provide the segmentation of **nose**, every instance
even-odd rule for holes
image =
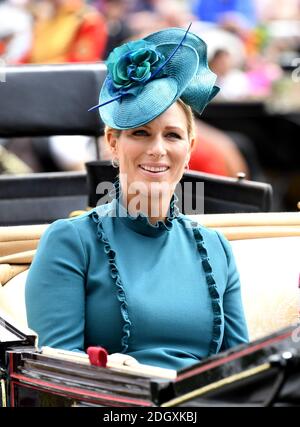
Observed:
[[[150,143],[150,144],[147,150],[147,154],[150,156],[161,158],[167,154],[167,152],[164,139],[162,136],[158,135],[156,135]]]

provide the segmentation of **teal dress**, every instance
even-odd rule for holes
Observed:
[[[153,225],[142,215],[135,217],[128,216],[118,198],[76,218],[59,220],[53,223],[42,236],[36,255],[30,269],[26,285],[26,304],[29,327],[38,333],[40,346],[48,346],[76,351],[84,351],[90,346],[102,346],[110,353],[126,353],[136,358],[140,363],[172,369],[180,370],[222,350],[248,341],[247,329],[241,300],[239,277],[229,243],[221,234],[196,224],[178,212],[172,201],[170,213],[165,222],[160,221]]]

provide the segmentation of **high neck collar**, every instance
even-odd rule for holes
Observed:
[[[125,207],[122,201],[122,193],[119,182],[116,182],[115,185],[116,192],[115,193],[115,199],[113,200],[113,204],[116,215],[122,222],[125,226],[140,234],[151,237],[158,237],[171,230],[173,226],[173,220],[177,217],[179,213],[179,209],[176,205],[178,198],[174,193],[171,199],[168,211],[168,214],[165,220],[160,220],[153,224],[150,222],[148,217],[144,213],[139,213],[133,216],[128,213],[127,207]]]

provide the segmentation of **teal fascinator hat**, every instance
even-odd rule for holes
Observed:
[[[152,34],[140,40],[129,42],[114,49],[110,54],[106,62],[108,73],[101,90],[98,104],[88,111],[99,108],[101,118],[105,124],[113,128],[122,130],[138,127],[151,121],[168,109],[179,97],[196,112],[200,114],[212,98],[218,93],[219,89],[215,84],[217,76],[209,69],[207,61],[207,46],[203,40],[189,31],[190,26],[186,31],[180,28],[169,28]]]

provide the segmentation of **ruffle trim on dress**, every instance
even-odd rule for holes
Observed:
[[[165,220],[159,220],[153,224],[149,221],[149,217],[142,212],[139,212],[135,215],[130,215],[127,209],[123,204],[122,199],[122,189],[118,178],[114,183],[114,189],[110,192],[110,196],[114,196],[115,200],[117,201],[116,206],[116,215],[123,219],[125,218],[128,226],[136,231],[140,232],[146,235],[158,236],[166,231],[171,231],[173,224],[173,220],[178,217],[179,213],[179,209],[177,206],[178,198],[175,193],[173,195],[171,199],[168,211],[168,214]]]
[[[209,349],[209,355],[217,354],[221,334],[222,316],[222,310],[219,292],[217,287],[209,260],[208,254],[205,245],[203,237],[200,231],[199,226],[197,222],[191,221],[190,225],[192,228],[197,247],[199,253],[201,258],[202,264],[205,274],[207,284],[212,303],[212,308],[214,317],[213,324],[213,329],[212,338]]]
[[[110,272],[111,276],[114,281],[116,285],[117,291],[117,298],[120,303],[120,308],[122,317],[124,321],[124,325],[122,329],[123,335],[121,342],[122,348],[122,353],[126,353],[128,346],[128,341],[130,337],[130,332],[131,322],[129,318],[128,311],[128,306],[125,293],[118,269],[116,263],[116,253],[111,247],[103,229],[102,219],[95,210],[91,214],[92,219],[97,225],[97,238],[103,242],[104,246],[104,251],[108,257]]]
[[[158,221],[154,224],[151,223],[146,215],[142,213],[140,213],[136,216],[132,216],[128,213],[127,212],[127,216],[130,220],[134,221],[138,221],[146,227],[150,227],[150,229],[154,229],[160,231],[170,231],[172,228],[173,224],[173,220],[178,217],[179,213],[179,209],[176,204],[178,200],[177,196],[174,194],[171,200],[169,208],[169,214],[166,218],[165,221],[161,220]]]

